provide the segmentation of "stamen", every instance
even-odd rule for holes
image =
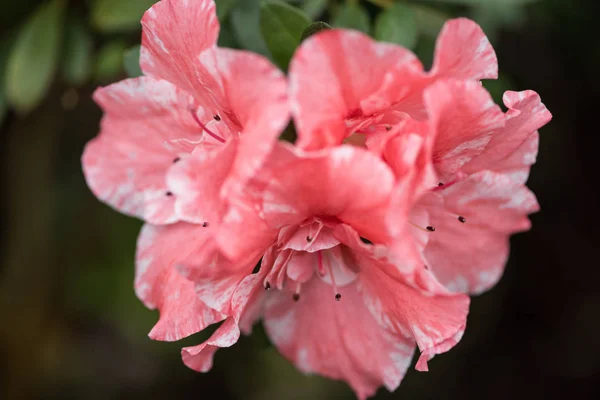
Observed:
[[[271,285],[270,282],[266,281],[264,285],[264,289],[267,291],[271,289]]]
[[[438,183],[438,187],[440,187],[444,186],[444,183],[440,182]]]
[[[325,276],[326,272],[324,268],[323,263],[321,251],[318,251],[317,255],[318,259],[318,263],[317,268],[318,266],[318,272],[320,276]]]
[[[171,197],[169,196],[173,196],[173,193],[171,191],[167,191],[166,194],[166,196]]]
[[[218,141],[225,144],[225,140],[208,129],[199,119],[194,110],[190,110],[192,115],[192,116],[197,124],[207,133],[211,136]]]
[[[466,223],[466,218],[462,216],[458,216],[458,218],[459,222],[464,223]]]
[[[333,289],[334,293],[334,297],[336,301],[340,301],[341,297],[341,295],[338,291],[334,276],[333,269],[330,262],[329,264],[328,262],[328,267],[331,279]],[[322,267],[323,263],[322,258],[322,253],[320,250],[318,253],[318,260],[321,267]]]
[[[173,163],[176,163],[180,161],[182,159],[180,157],[176,157],[173,161]]]
[[[385,125],[385,130],[388,131],[390,131],[392,128],[392,126],[388,124]]]
[[[307,242],[311,242],[313,239],[309,236],[307,236],[306,239]]]
[[[208,222],[203,222],[202,225],[202,227],[206,227],[204,228],[208,227],[209,223],[208,225]]]
[[[301,285],[302,284],[298,283],[296,289],[296,290],[293,296],[293,300],[296,302],[298,301],[300,297]]]
[[[411,222],[409,222],[412,226],[416,228],[421,230],[431,232],[433,232],[437,229],[433,226],[428,226],[424,228],[415,224]]]
[[[429,270],[429,267],[426,265],[424,265],[424,269],[427,270]]]
[[[221,121],[221,117],[217,114],[216,114],[212,117],[217,121]]]

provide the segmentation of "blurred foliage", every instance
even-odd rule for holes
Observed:
[[[3,245],[0,305],[6,314],[0,332],[0,399],[47,398],[76,399],[140,398],[301,399],[354,398],[346,385],[313,376],[304,376],[271,349],[260,326],[233,349],[219,351],[211,375],[192,373],[181,364],[179,351],[182,346],[198,344],[207,332],[172,344],[152,342],[145,336],[157,319],[157,312],[146,310],[133,292],[135,238],[142,223],[119,214],[98,202],[85,186],[79,164],[84,143],[97,134],[101,114],[90,98],[94,87],[139,74],[140,17],[154,0],[11,0],[0,15],[0,158],[6,170],[0,222]],[[545,387],[568,386],[572,377],[584,389],[600,358],[589,324],[600,300],[589,293],[590,301],[582,305],[556,294],[566,289],[583,292],[589,277],[581,273],[582,283],[562,270],[571,270],[571,264],[585,265],[587,260],[555,253],[573,240],[582,255],[588,242],[593,256],[597,253],[588,222],[597,208],[593,192],[568,210],[586,210],[583,234],[561,202],[580,190],[593,190],[592,178],[581,178],[583,172],[594,169],[572,153],[576,136],[581,142],[578,152],[598,148],[572,132],[572,125],[581,112],[577,90],[596,90],[600,55],[594,37],[596,17],[587,6],[563,0],[287,0],[216,0],[221,29],[219,45],[263,53],[284,70],[309,23],[321,21],[369,32],[379,40],[411,47],[426,66],[431,64],[436,36],[447,17],[464,16],[475,18],[483,26],[501,56],[501,79],[483,82],[499,104],[505,89],[539,88],[551,109],[569,115],[555,121],[545,134],[533,184],[543,203],[545,219],[535,221],[535,230],[519,239],[511,259],[523,269],[512,269],[496,290],[473,301],[468,331],[460,345],[449,354],[433,359],[429,375],[410,371],[397,394],[379,393],[379,398],[437,399],[454,398],[445,390],[470,399],[537,398]],[[579,331],[590,332],[586,341],[575,340]],[[573,179],[566,176],[566,165],[576,170]],[[566,70],[575,78],[557,80]],[[575,398],[587,399],[585,393],[573,391]],[[516,389],[525,388],[522,397],[514,396]],[[581,312],[564,311],[567,305]]]
[[[13,14],[20,17],[11,21],[10,28],[1,30],[0,63],[0,120],[9,107],[21,114],[31,112],[46,96],[55,78],[60,63],[60,78],[69,85],[79,87],[90,82],[105,83],[116,80],[125,73],[131,76],[139,76],[142,72],[136,66],[134,44],[139,43],[140,19],[145,11],[155,0],[92,0],[88,1],[66,0],[44,0],[37,2],[25,0],[5,15]],[[419,46],[420,41],[434,38],[445,20],[453,15],[466,13],[480,22],[492,38],[505,26],[517,26],[523,23],[525,16],[525,7],[536,0],[371,0],[367,1],[311,0],[217,0],[217,12],[223,26],[219,44],[227,47],[247,49],[267,56],[285,70],[304,29],[313,21],[327,20],[335,27],[356,29],[369,34],[373,33],[376,39],[394,43],[419,50],[429,46]],[[423,53],[418,56],[427,59],[431,55]]]

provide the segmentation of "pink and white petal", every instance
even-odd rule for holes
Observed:
[[[228,195],[231,191],[239,193],[244,190],[244,182],[255,174],[271,151],[278,138],[289,122],[290,114],[287,93],[287,82],[284,74],[268,60],[262,56],[246,51],[219,48],[215,50],[219,63],[219,71],[222,79],[224,100],[222,114],[229,119],[235,121],[241,130],[241,134],[236,156],[230,176],[223,189],[224,194]]]
[[[417,343],[421,352],[421,356],[416,366],[418,370],[427,370],[427,361],[437,354],[445,352],[458,343],[464,332],[469,304],[469,297],[461,294],[452,294],[436,282],[433,277],[425,271],[417,276],[422,280],[429,280],[429,282],[418,282],[418,286],[427,287],[432,290],[425,291],[417,289],[399,279],[394,279],[384,271],[388,269],[372,259],[357,255],[357,260],[361,266],[361,272],[357,284],[369,309],[382,329],[386,329],[403,336],[411,338]]]
[[[182,358],[185,365],[194,370],[200,372],[207,372],[212,368],[214,355],[219,348],[230,347],[236,343],[240,336],[240,330],[237,323],[233,317],[229,317],[223,323],[212,335],[208,340],[201,344],[196,346],[186,347],[181,350]]]
[[[307,284],[303,285],[300,300],[294,302],[290,291],[280,291],[268,294],[265,302],[264,321],[266,331],[271,340],[281,353],[292,362],[304,373],[316,373],[334,379],[344,380],[353,388],[359,399],[365,399],[373,395],[380,386],[384,385],[391,391],[397,388],[410,364],[414,350],[414,342],[401,336],[392,334],[380,328],[365,306],[361,297],[354,285],[349,285],[341,288],[342,299],[338,303],[333,299],[331,286],[317,279],[313,279]]]
[[[250,334],[253,323],[259,318],[265,291],[262,286],[262,281],[266,272],[262,271],[260,273],[247,276],[237,286],[231,298],[230,316],[225,321],[213,334],[207,341],[199,345],[182,349],[182,357],[185,364],[190,368],[200,372],[207,372],[212,368],[214,353],[220,348],[229,347],[236,343],[240,336],[240,329],[245,333]]]
[[[294,251],[287,265],[287,277],[298,283],[306,283],[313,277],[318,260],[316,253],[300,251]]]
[[[198,226],[184,223],[179,223],[167,226],[156,226],[147,224],[143,227],[138,239],[136,263],[135,292],[148,308],[158,308],[160,312],[160,319],[148,335],[154,340],[175,341],[201,331],[209,325],[225,319],[224,315],[210,308],[199,299],[194,289],[194,284],[179,274],[175,267],[178,261],[197,249],[190,237],[207,235]]]
[[[222,220],[222,225],[215,239],[219,244],[221,251],[233,262],[240,260],[250,253],[263,253],[277,240],[277,230],[269,226],[260,215],[261,205],[257,203],[253,204],[251,200],[247,198],[242,199],[238,198],[234,203],[229,206]]]
[[[537,211],[539,207],[534,195],[522,184],[504,175],[488,171],[483,171],[438,192],[444,197],[444,206],[428,207],[431,223],[436,227],[436,231],[432,233],[424,254],[429,266],[440,282],[453,291],[478,294],[490,288],[501,278],[509,252],[508,238],[511,234],[529,229],[530,225],[527,215]],[[458,216],[465,217],[466,223],[458,222]]]
[[[552,116],[545,106],[536,92],[528,90],[520,92],[507,91],[504,95],[503,101],[509,110],[505,115],[506,125],[494,131],[491,139],[484,152],[463,167],[466,173],[473,173],[486,169],[511,174],[521,182],[525,182],[528,176],[530,167],[536,161],[538,138],[537,131],[551,120]]]
[[[168,82],[143,77],[127,80],[96,90],[94,98],[107,114],[102,118],[100,134],[87,145],[82,157],[83,171],[90,189],[100,199],[123,213],[141,218],[151,223],[160,224],[176,222],[177,218],[174,212],[174,198],[168,195],[165,177],[168,169],[187,152],[180,147],[172,144],[174,140],[181,139],[198,140],[200,136],[189,115],[184,112],[188,96]]]
[[[331,216],[347,223],[374,241],[382,241],[386,236],[383,228],[385,224],[384,217],[385,211],[394,182],[393,173],[385,163],[375,155],[365,150],[348,145],[344,145],[318,152],[305,153],[290,146],[279,145],[272,158],[270,182],[264,192],[263,209],[265,219],[271,226],[279,228],[287,225],[298,224],[311,216]]]
[[[436,82],[425,91],[424,97],[432,129],[435,133],[435,142],[433,152],[433,163],[441,180],[445,182],[453,178],[458,171],[469,161],[483,152],[491,138],[493,131],[504,126],[504,115],[486,90],[477,81],[461,81],[449,80]]]
[[[221,189],[230,172],[236,153],[237,140],[232,140],[210,151],[200,148],[196,149],[192,155],[179,162],[171,168],[166,178],[170,191],[176,195],[175,211],[179,219],[189,222],[201,224],[205,223],[210,224],[217,223],[225,209],[224,202],[220,195]]]
[[[436,45],[434,61],[430,75],[436,78],[451,78],[464,80],[498,79],[498,64],[495,51],[479,25],[473,21],[465,18],[458,18],[447,21],[438,37]]]
[[[421,71],[422,67],[417,58],[409,51],[399,46],[378,43],[367,36],[354,31],[328,30],[313,36],[303,42],[292,59],[289,70],[290,87],[289,91],[293,114],[298,132],[298,145],[303,148],[312,150],[340,144],[347,135],[346,119],[369,115],[377,111],[381,111],[390,106],[402,90],[389,90],[394,81],[394,73],[400,69],[405,68]]]
[[[205,91],[202,86],[202,79],[207,73],[198,61],[200,53],[216,45],[220,27],[216,14],[214,0],[162,0],[150,8],[144,15],[141,22],[143,27],[140,63],[142,71],[147,75],[166,80],[190,93],[197,94]]]

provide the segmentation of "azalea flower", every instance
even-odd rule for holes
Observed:
[[[290,100],[298,137],[297,145],[306,149],[319,149],[347,143],[365,147],[381,156],[398,175],[395,202],[412,205],[408,220],[393,207],[388,217],[389,229],[397,235],[409,231],[413,241],[396,243],[396,251],[401,258],[407,251],[419,251],[421,263],[431,269],[439,280],[452,290],[478,294],[494,285],[500,277],[509,253],[508,238],[513,233],[529,229],[530,224],[526,216],[539,208],[535,197],[524,185],[537,153],[538,130],[552,118],[535,91],[506,92],[504,101],[509,110],[505,115],[478,81],[497,77],[497,60],[493,49],[479,26],[472,21],[462,18],[448,21],[438,37],[432,70],[426,71],[413,53],[399,46],[377,42],[358,32],[339,30],[325,31],[306,40],[300,47],[290,65]],[[414,156],[421,165],[418,176],[406,176],[402,161],[408,148],[414,149]],[[410,223],[419,218],[428,225]]]
[[[143,227],[138,246],[143,263],[138,261],[135,286],[138,297],[150,308],[160,308],[161,318],[149,336],[161,340],[176,340],[199,331],[209,324],[223,320],[226,316],[217,307],[211,308],[199,300],[193,285],[175,270],[170,261],[183,244],[164,241],[163,246],[173,251],[153,255],[153,259],[144,258],[145,243],[161,228],[157,225],[172,224],[170,229],[191,229],[188,244],[201,246],[207,256],[218,256],[218,248],[211,235],[218,225],[225,208],[227,196],[242,190],[245,181],[262,165],[289,119],[285,77],[279,70],[263,57],[249,52],[216,47],[219,28],[214,1],[163,0],[151,7],[142,18],[143,32],[140,63],[144,76],[125,80],[95,91],[94,98],[104,111],[100,134],[87,145],[82,159],[83,169],[88,185],[97,197],[123,213],[141,218],[151,224]],[[204,162],[197,174],[203,184],[202,202],[197,213],[190,213],[183,207],[177,207],[175,192],[166,185],[169,171],[192,155]],[[221,302],[229,304],[231,299],[227,297]]]
[[[301,370],[347,381],[361,399],[372,395],[381,384],[393,391],[399,384],[410,364],[416,344],[422,352],[416,368],[426,371],[428,359],[453,347],[463,335],[469,300],[467,296],[450,292],[436,281],[431,272],[409,259],[418,255],[406,254],[405,264],[395,264],[388,259],[386,243],[393,239],[386,231],[386,213],[394,187],[394,173],[380,158],[365,150],[350,145],[308,153],[280,143],[263,168],[250,182],[246,194],[236,197],[215,234],[230,263],[225,265],[221,259],[206,260],[202,249],[196,246],[201,240],[191,224],[170,225],[143,232],[140,238],[138,266],[162,259],[168,270],[175,268],[196,285],[195,289],[201,302],[227,314],[227,319],[206,342],[182,351],[184,362],[193,369],[204,371],[210,369],[215,349],[234,345],[242,331],[249,333],[254,322],[262,316],[267,333],[277,348]],[[169,180],[178,202],[186,203],[201,196],[201,189],[179,184],[194,180],[194,154],[172,170]],[[196,317],[199,325],[213,322],[216,317],[208,312]],[[255,261],[262,257],[259,273],[253,274],[254,264],[247,262],[250,253]]]
[[[153,224],[173,223],[181,219],[174,208],[175,201],[166,184],[166,174],[171,167],[193,152],[207,153],[225,153],[221,156],[213,155],[210,170],[228,170],[223,187],[212,190],[225,197],[228,191],[240,190],[245,180],[260,166],[289,120],[285,78],[279,70],[263,57],[249,52],[216,47],[219,28],[214,2],[210,0],[187,1],[181,0],[163,0],[148,10],[142,20],[143,32],[140,63],[144,76],[125,80],[95,91],[94,98],[104,111],[100,134],[87,145],[82,160],[84,172],[88,185],[97,197],[123,213],[141,218]],[[215,197],[212,204],[220,202]]]

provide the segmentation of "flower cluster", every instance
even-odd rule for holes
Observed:
[[[149,334],[152,339],[174,341],[200,331],[211,324],[222,323],[205,343],[182,349],[183,363],[198,371],[209,371],[216,349],[231,346],[260,319],[276,348],[302,371],[347,381],[361,400],[372,395],[382,385],[391,390],[397,388],[411,362],[416,346],[421,352],[415,368],[427,371],[427,360],[454,347],[464,334],[470,294],[479,294],[498,282],[508,255],[508,236],[530,227],[527,215],[538,210],[537,200],[524,185],[538,150],[538,130],[552,118],[535,91],[507,92],[503,97],[507,113],[495,104],[479,80],[497,78],[496,53],[477,24],[466,19],[448,20],[438,38],[432,70],[426,71],[413,53],[399,46],[376,42],[357,31],[327,30],[306,39],[294,54],[287,77],[262,56],[216,46],[219,28],[213,0],[162,0],[144,14],[140,65],[145,76],[126,80],[97,90],[94,97],[105,113],[100,134],[85,147],[83,166],[88,185],[97,197],[121,212],[146,220],[137,244],[135,290],[146,306],[160,309],[160,319]],[[298,137],[294,145],[277,140],[292,120]]]

